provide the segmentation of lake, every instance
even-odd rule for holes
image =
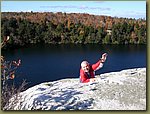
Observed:
[[[6,60],[15,60],[19,59],[23,60],[21,65],[17,70],[17,74],[15,79],[15,83],[20,84],[24,78],[28,83],[28,87],[30,87],[43,82],[55,81],[56,80],[68,78],[78,78],[79,76],[80,63],[84,60],[88,61],[92,64],[98,61],[98,60],[104,52],[108,53],[108,57],[103,67],[103,68],[96,72],[96,74],[118,71],[125,69],[142,67],[146,67],[146,45],[111,45],[89,44],[84,44],[86,45],[78,44],[53,44],[49,45],[31,45],[27,47],[16,49],[2,51],[2,55],[4,55]]]

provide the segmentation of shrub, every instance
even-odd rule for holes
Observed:
[[[15,105],[19,99],[20,98],[19,93],[24,90],[26,85],[27,85],[26,81],[24,80],[21,85],[18,86],[20,87],[15,87],[15,84],[13,83],[10,83],[10,81],[13,82],[14,78],[15,78],[15,74],[17,69],[20,65],[21,64],[21,60],[20,59],[16,61],[6,61],[4,57],[2,55],[1,57],[1,109],[4,110],[12,110]],[[9,37],[6,37],[1,44],[1,48],[3,48],[6,44],[9,39]],[[13,101],[10,102],[13,102],[13,105],[9,106],[10,100],[13,96]]]

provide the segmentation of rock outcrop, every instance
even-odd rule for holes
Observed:
[[[42,83],[33,87],[32,87],[21,93],[18,99],[17,104],[16,102],[12,102],[8,105],[7,105],[6,109],[19,110],[146,110],[146,68],[133,68],[135,69],[131,69],[123,70],[119,72],[114,72],[102,74],[96,76],[97,81],[92,83],[81,83],[80,84],[79,79],[64,79],[56,81]]]

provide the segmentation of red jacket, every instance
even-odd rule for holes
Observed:
[[[81,67],[80,72],[80,81],[83,83],[89,82],[90,80],[90,78],[94,78],[95,76],[95,72],[93,72],[99,69],[103,66],[103,64],[100,59],[98,62],[92,65],[90,65],[90,69],[89,72],[90,76],[85,72],[84,72]]]

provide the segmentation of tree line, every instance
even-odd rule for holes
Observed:
[[[24,12],[19,13],[15,12],[2,12],[1,25],[1,35],[2,39],[3,39],[8,36],[10,37],[10,40],[8,44],[7,42],[7,46],[24,46],[28,44],[45,43],[51,44],[64,43],[80,43],[84,44],[88,43],[109,44],[146,44],[146,20],[142,19],[135,20],[135,19],[120,18],[104,16],[97,16],[86,14],[81,14],[51,13],[41,13],[35,12],[37,13],[29,12],[26,13]]]

